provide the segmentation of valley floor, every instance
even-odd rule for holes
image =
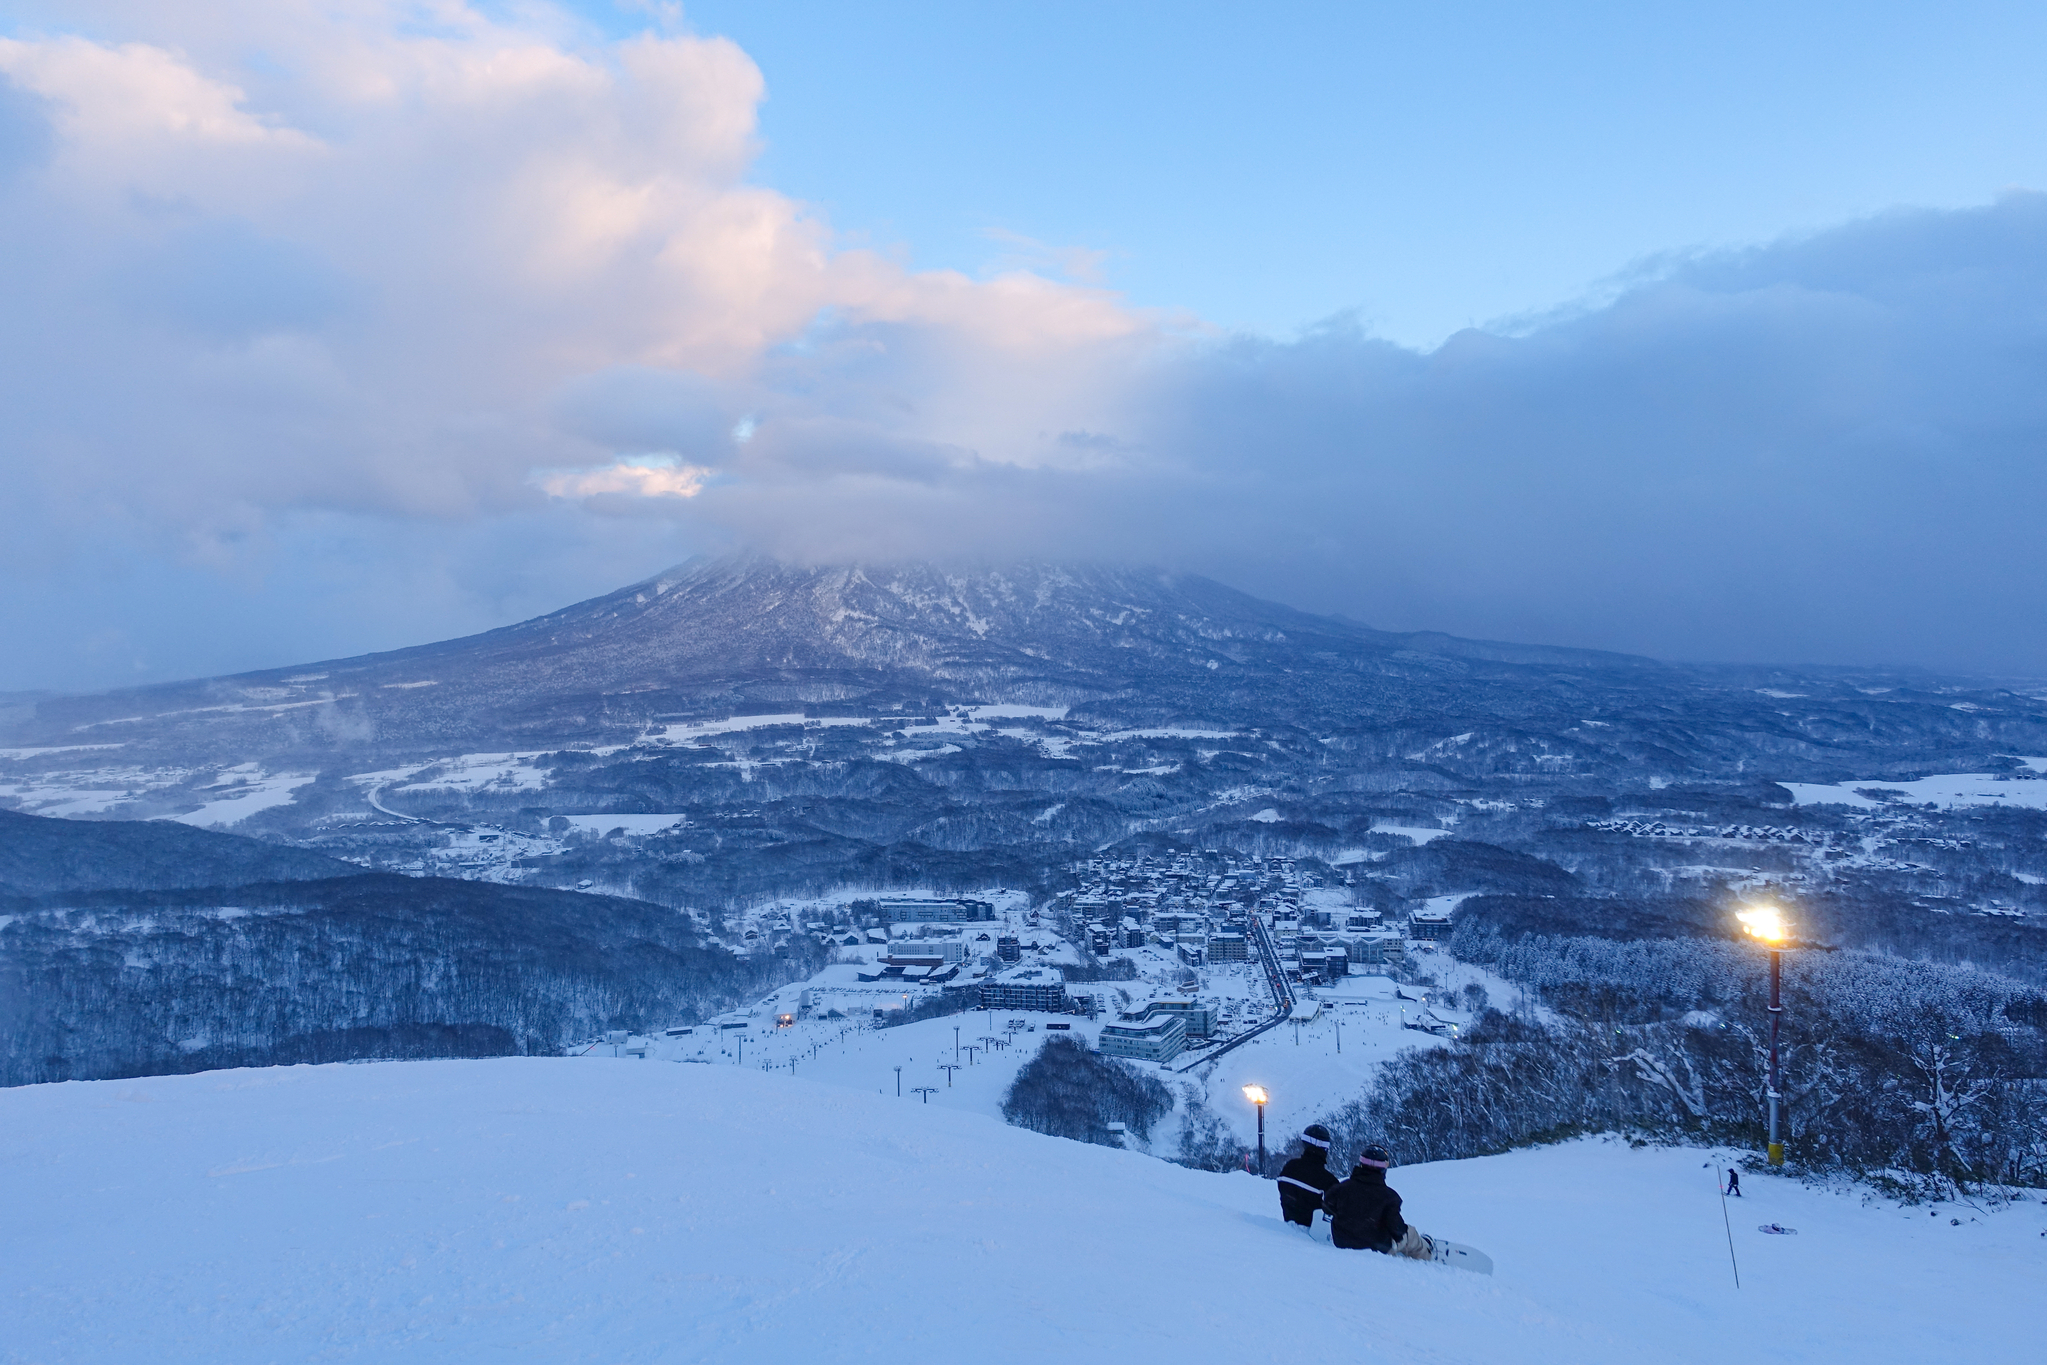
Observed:
[[[1753,1175],[1730,1211],[1743,1288],[1734,1288],[1712,1153],[1591,1141],[1485,1159],[1396,1169],[1393,1180],[1418,1225],[1486,1249],[1499,1265],[1494,1278],[1325,1247],[1278,1223],[1272,1185],[1017,1131],[982,1114],[742,1068],[588,1059],[342,1064],[0,1090],[9,1230],[0,1243],[0,1359],[8,1362],[375,1361],[829,1362],[964,1357],[978,1361],[1153,1361],[1622,1362],[2018,1360],[2037,1347],[2034,1300],[2047,1268],[2047,1206],[1903,1208]]]

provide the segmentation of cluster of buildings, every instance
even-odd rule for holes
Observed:
[[[1211,850],[1172,857],[1097,858],[1076,866],[1081,886],[1063,899],[1075,929],[1098,957],[1138,947],[1172,951],[1188,969],[1259,960],[1253,917],[1265,922],[1287,977],[1308,985],[1325,985],[1358,971],[1398,975],[1404,970],[1411,942],[1447,938],[1452,924],[1448,910],[1419,909],[1401,921],[1323,891],[1323,879],[1287,858],[1258,858]],[[1102,1027],[1097,1049],[1104,1054],[1162,1063],[1208,1037],[1217,1028],[1216,1008],[1192,997],[1152,1000]]]
[[[1242,859],[1230,854],[1211,853],[1166,859],[1092,859],[1077,868],[1082,886],[1064,900],[1093,953],[1101,957],[1123,949],[1153,946],[1171,950],[1188,966],[1250,960],[1249,916],[1258,906],[1260,897],[1244,895],[1246,887],[1265,885],[1263,861]]]
[[[939,986],[963,1008],[1095,1015],[1100,1005],[1090,993],[1070,993],[1056,968],[1021,968],[1026,952],[1045,954],[1057,949],[1058,939],[1025,941],[1006,924],[996,924],[989,903],[969,900],[937,901],[917,897],[879,900],[878,925],[843,939],[844,947],[862,943],[881,945],[883,951],[868,967],[856,971],[857,981],[892,986]],[[915,938],[895,936],[904,925],[914,925]]]
[[[1306,894],[1322,887],[1322,879],[1286,858],[1254,858],[1216,851],[1171,858],[1093,859],[1078,868],[1083,883],[1067,902],[1097,956],[1146,945],[1174,950],[1184,964],[1195,967],[1251,960],[1249,916],[1262,914],[1270,924],[1288,972],[1303,981],[1327,981],[1361,967],[1397,969],[1404,964],[1408,941],[1446,938],[1452,925],[1448,912],[1419,910],[1404,922],[1390,921],[1378,911],[1356,906],[1331,908]]]
[[[1175,994],[1131,1004],[1125,992],[1069,985],[1070,972],[1059,937],[1030,934],[1041,912],[998,914],[993,903],[967,898],[903,896],[851,902],[838,927],[815,924],[828,946],[881,948],[881,953],[857,967],[858,982],[903,990],[875,1009],[877,1017],[908,1006],[910,987],[936,988],[958,1008],[1096,1016],[1111,995],[1127,1002],[1123,1012],[1100,1028],[1096,1046],[1102,1054],[1161,1064],[1235,1028],[1217,1001],[1199,997],[1209,968],[1252,963],[1253,994],[1262,997],[1272,948],[1283,976],[1307,984],[1327,984],[1359,970],[1400,975],[1412,940],[1444,937],[1451,929],[1449,913],[1420,910],[1394,923],[1288,858],[1258,858],[1212,850],[1164,857],[1096,858],[1076,866],[1079,885],[1053,905],[1063,936],[1078,938],[1083,962],[1136,950],[1153,985],[1178,977]],[[768,927],[773,935],[792,930],[785,918]]]

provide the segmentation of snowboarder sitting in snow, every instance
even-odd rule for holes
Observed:
[[[1281,1209],[1285,1221],[1307,1228],[1312,1228],[1315,1211],[1321,1208],[1324,1194],[1339,1184],[1339,1176],[1328,1170],[1326,1164],[1331,1134],[1323,1125],[1315,1124],[1305,1129],[1301,1137],[1302,1151],[1283,1167],[1278,1180]]]
[[[1390,1154],[1382,1147],[1373,1144],[1362,1151],[1349,1178],[1338,1183],[1323,1196],[1322,1204],[1330,1219],[1332,1245],[1347,1249],[1368,1249],[1389,1254],[1397,1253],[1416,1259],[1429,1259],[1434,1251],[1428,1238],[1403,1221],[1401,1196],[1386,1184],[1386,1172],[1391,1164]]]

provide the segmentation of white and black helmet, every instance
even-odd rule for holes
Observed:
[[[1333,1136],[1324,1125],[1314,1124],[1307,1127],[1301,1135],[1302,1143],[1328,1151]]]

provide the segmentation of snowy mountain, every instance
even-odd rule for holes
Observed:
[[[1312,859],[1382,911],[1469,892],[1537,899],[1550,925],[1624,934],[1722,919],[1728,890],[1768,882],[1807,898],[1830,940],[2047,969],[2047,948],[2030,926],[2047,908],[2047,691],[1868,671],[1683,667],[1611,654],[1394,634],[1260,600],[1201,578],[1109,565],[1029,564],[964,571],[929,565],[804,566],[744,558],[694,562],[615,593],[476,637],[268,672],[16,705],[0,756],[0,807],[67,818],[165,820],[235,830],[388,871],[601,890],[712,912],[760,899],[856,886],[1060,888],[1074,859],[1110,846],[1225,849]]]
[[[380,654],[208,680],[41,701],[10,742],[23,746],[104,742],[250,756],[429,746],[480,748],[630,742],[651,723],[777,710],[832,715],[929,714],[957,704],[1095,707],[1130,717],[1308,725],[1365,724],[1472,745],[1496,765],[1513,739],[1539,740],[1550,761],[1654,758],[1679,770],[1727,767],[1759,752],[1799,765],[1902,747],[1925,752],[1980,751],[1986,743],[2047,748],[2047,709],[2036,699],[1974,687],[1959,711],[1951,684],[1926,695],[1840,676],[1797,675],[1799,690],[1763,689],[1745,672],[1674,667],[1631,656],[1385,632],[1256,599],[1203,578],[1095,564],[1028,564],[956,573],[929,564],[802,566],[744,557],[691,563],[614,593],[483,635]],[[1588,732],[1587,711],[1603,715],[1611,736]]]
[[[9,1133],[10,1235],[0,1243],[0,1273],[11,1288],[6,1357],[61,1365],[120,1360],[220,1364],[317,1358],[433,1362],[521,1359],[846,1362],[964,1352],[997,1365],[1053,1359],[1194,1365],[1329,1359],[1456,1365],[1707,1365],[1752,1358],[1816,1364],[2025,1359],[2046,1246],[2041,1208],[1907,1207],[1752,1174],[1724,1217],[1715,1177],[1729,1153],[1596,1141],[1392,1171],[1413,1223],[1486,1249],[1498,1264],[1492,1278],[1317,1244],[1280,1224],[1272,1184],[1035,1135],[935,1104],[732,1066],[517,1059],[289,1068],[0,1091],[0,1125]]]
[[[1339,701],[1404,707],[1428,703],[1429,689],[1461,690],[1473,682],[1539,683],[1542,669],[1659,677],[1669,671],[1643,658],[1382,632],[1262,601],[1198,577],[1088,564],[1028,564],[963,573],[924,564],[804,567],[748,557],[691,563],[597,599],[482,635],[382,654],[92,697],[45,700],[15,738],[21,744],[74,741],[80,731],[284,748],[423,739],[488,746],[627,738],[650,720],[765,708],[917,713],[960,702],[1076,705],[1107,696],[1212,714],[1240,705],[1322,710]],[[1510,687],[1493,704],[1508,711],[1526,710]],[[1316,695],[1338,679],[1340,696]]]

